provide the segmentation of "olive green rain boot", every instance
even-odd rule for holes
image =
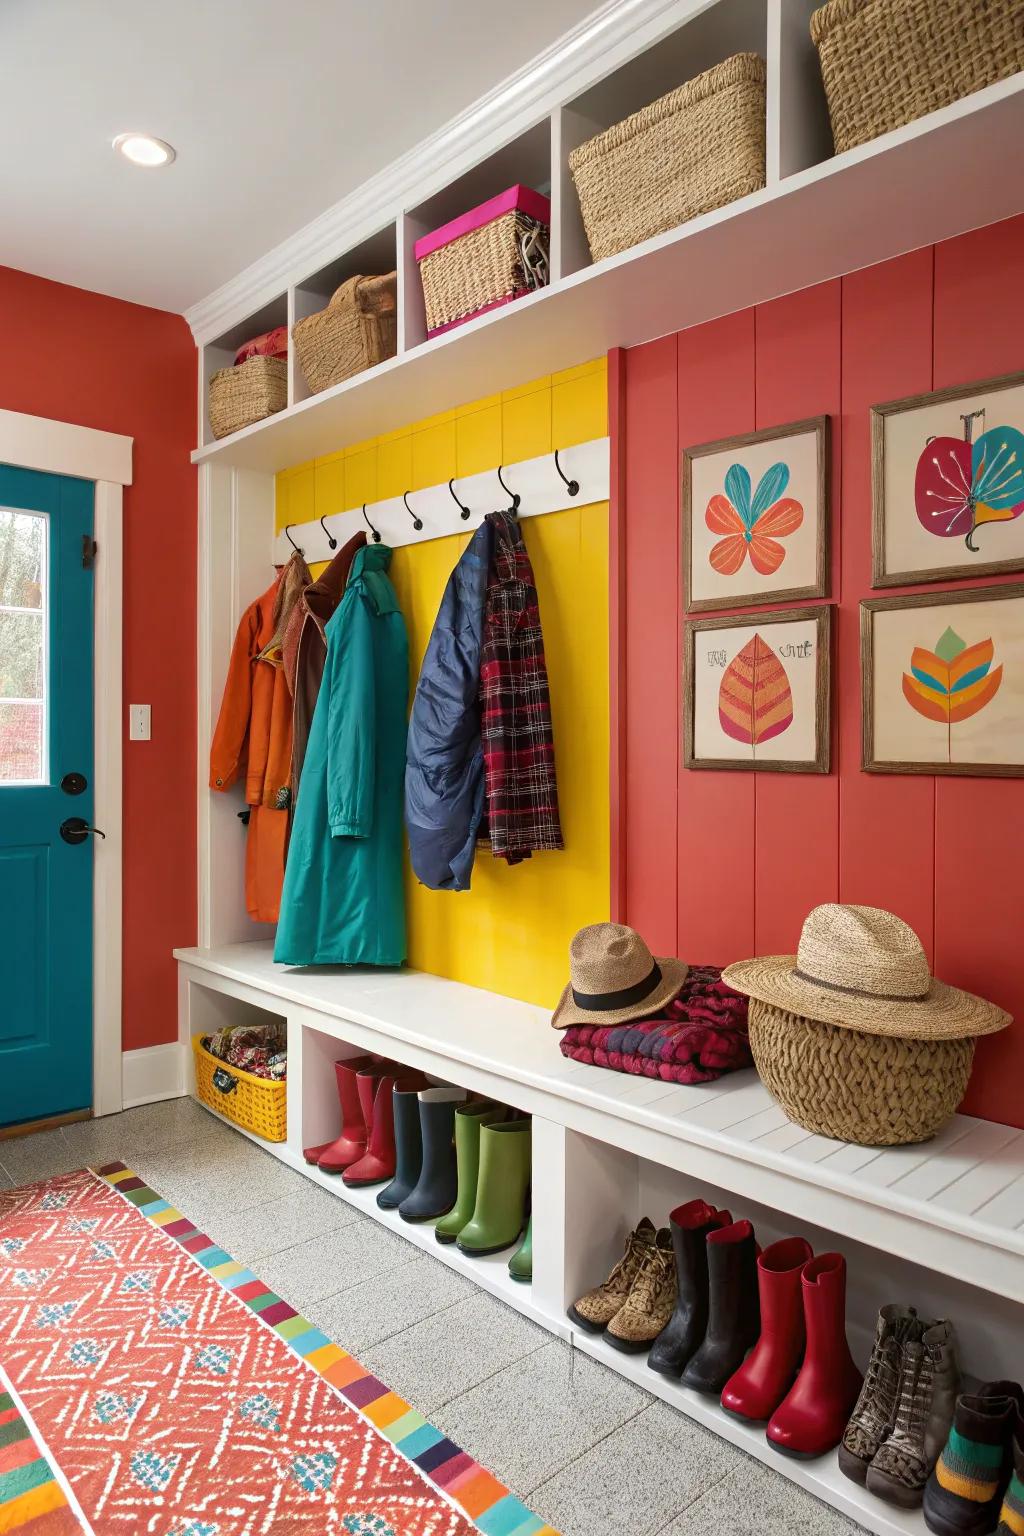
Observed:
[[[476,1204],[479,1163],[480,1131],[483,1124],[499,1120],[505,1113],[504,1107],[486,1100],[463,1105],[456,1111],[454,1135],[456,1154],[458,1192],[455,1207],[435,1224],[435,1237],[440,1244],[454,1244],[459,1233],[472,1219]]]
[[[509,1261],[508,1267],[510,1276],[515,1280],[525,1283],[532,1281],[532,1216],[531,1214],[524,1239]]]
[[[460,1250],[471,1256],[484,1256],[495,1253],[514,1244],[523,1230],[525,1202],[531,1171],[531,1120],[524,1118],[483,1125],[480,1132],[480,1157],[476,1206],[472,1220],[460,1231],[457,1240]]]

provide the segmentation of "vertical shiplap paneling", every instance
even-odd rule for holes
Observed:
[[[935,966],[937,973],[998,1002],[1016,1017],[1006,1033],[980,1042],[965,1108],[993,1119],[1020,1123],[1024,1071],[1024,968],[1020,961],[1020,858],[1024,845],[1024,785],[1018,780],[942,777],[936,780],[935,839]],[[1024,220],[1022,216],[936,247],[934,322],[934,383],[937,388],[1024,369]],[[979,534],[980,558],[997,558],[1001,526],[995,523]],[[991,415],[985,425],[999,425]],[[994,580],[1021,580],[1019,575]]]
[[[839,800],[838,775],[766,774],[755,775],[755,948],[758,953],[790,953],[795,950],[803,921],[811,906],[838,899],[838,838]],[[823,414],[830,416],[832,432],[831,517],[837,540],[841,518],[841,284],[835,280],[758,307],[756,318],[756,428],[760,429]],[[832,592],[837,601],[841,594],[839,561],[834,550]]]
[[[679,770],[678,887],[677,953],[691,962],[721,964],[754,951],[754,775],[748,772]],[[754,430],[755,321],[752,309],[680,333],[678,340],[678,442],[673,508],[676,529],[680,527],[681,452],[684,447]],[[677,622],[674,639],[681,668],[680,626]],[[676,553],[673,573],[679,587],[680,558]],[[678,743],[680,714],[676,709],[676,738]]]

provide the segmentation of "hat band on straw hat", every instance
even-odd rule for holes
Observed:
[[[791,973],[793,977],[815,986],[822,987],[837,993],[880,1001],[897,1003],[925,1001],[929,998],[930,988],[923,992],[910,994],[903,993],[899,994],[885,993],[835,983],[809,974],[795,966]]]
[[[577,1007],[586,1011],[608,1011],[630,1006],[641,1001],[657,987],[662,979],[662,972],[656,960],[649,974],[639,982],[629,987],[607,993],[583,993],[572,987],[572,996]]]

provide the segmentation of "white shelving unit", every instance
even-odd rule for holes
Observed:
[[[807,1463],[776,1455],[759,1429],[724,1415],[715,1402],[648,1371],[644,1357],[625,1355],[571,1325],[565,1309],[584,1289],[602,1279],[621,1250],[624,1235],[645,1211],[663,1223],[671,1207],[699,1193],[752,1219],[762,1243],[798,1230],[816,1250],[840,1247],[849,1265],[848,1322],[856,1356],[864,1364],[879,1305],[899,1297],[956,1322],[964,1362],[978,1376],[1012,1376],[1024,1370],[1024,1133],[957,1115],[930,1144],[887,1151],[849,1146],[807,1133],[788,1121],[751,1071],[696,1088],[628,1078],[564,1059],[544,1010],[423,973],[276,967],[269,944],[256,942],[178,951],[181,1041],[232,1021],[249,1022],[260,1014],[286,1020],[289,1037],[288,1140],[265,1150],[562,1337],[792,1479],[881,1536],[922,1536],[923,1519],[893,1510],[841,1475],[834,1454]],[[507,1253],[481,1261],[436,1243],[431,1226],[412,1226],[376,1207],[375,1190],[354,1190],[304,1163],[301,1147],[326,1140],[338,1130],[333,1060],[371,1050],[533,1114],[534,1279],[519,1285],[507,1276]]]
[[[556,57],[542,59],[490,99],[294,237],[189,315],[200,350],[200,435],[194,461],[272,472],[505,388],[851,271],[1018,213],[1024,206],[1024,73],[839,156],[833,156],[819,65],[808,31],[812,0],[615,0]],[[766,188],[597,264],[590,260],[567,156],[580,142],[740,49],[759,52],[768,63]],[[217,443],[209,432],[204,400],[209,374],[229,360],[238,342],[272,324],[313,313],[346,276],[397,266],[400,334],[397,357],[311,398],[293,361],[287,409]],[[413,246],[419,236],[518,181],[552,194],[552,279],[547,288],[428,341]]]

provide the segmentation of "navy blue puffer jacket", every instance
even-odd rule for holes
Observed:
[[[492,530],[486,522],[478,528],[449,578],[425,655],[414,698],[408,733],[405,785],[405,814],[413,869],[418,879],[430,889],[465,890],[470,886],[477,834],[484,810],[484,779],[480,732],[480,661],[484,606],[492,549]]]

